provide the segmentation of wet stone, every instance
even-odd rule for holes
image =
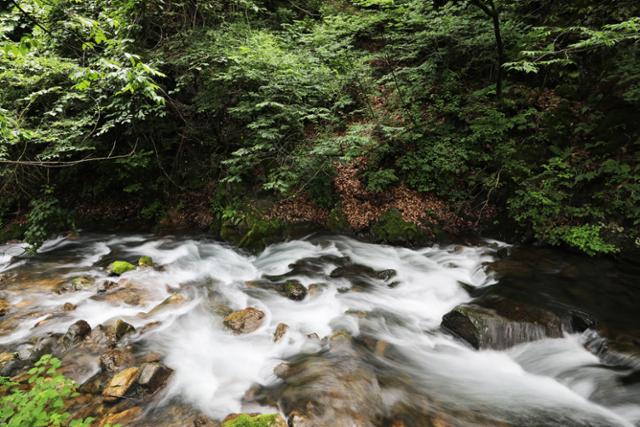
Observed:
[[[134,421],[142,415],[143,411],[140,407],[134,407],[114,414],[110,414],[106,416],[102,419],[98,425],[99,427],[103,427],[117,425],[125,426],[129,424]]]
[[[232,313],[225,317],[223,321],[224,325],[235,333],[240,334],[253,332],[259,328],[262,324],[265,316],[264,312],[252,307],[249,307],[242,310],[232,312]]]
[[[118,319],[115,323],[113,327],[113,334],[116,340],[120,340],[127,334],[135,332],[135,327],[121,319]]]
[[[285,335],[289,328],[289,326],[283,323],[279,323],[276,328],[273,339],[274,342],[279,342],[283,337]]]
[[[68,302],[64,304],[62,308],[64,312],[65,311],[73,311],[76,309],[76,305],[73,304],[69,302]]]
[[[160,363],[146,363],[141,366],[140,375],[138,379],[138,383],[143,386],[151,392],[154,392],[160,388],[163,387],[167,380],[173,372],[171,369]]]
[[[108,350],[100,356],[100,365],[103,370],[110,372],[115,372],[124,367],[133,363],[134,359],[130,349],[126,348],[117,348],[115,349],[110,349]]]
[[[300,301],[304,299],[307,294],[307,290],[299,281],[295,280],[287,280],[282,286],[282,291],[285,296],[290,299],[296,301]]]
[[[2,316],[6,315],[9,311],[11,307],[8,301],[9,300],[3,299],[5,298],[0,298],[0,316]]]
[[[119,286],[120,285],[116,282],[109,280],[103,280],[98,284],[97,289],[97,293],[104,293]]]
[[[79,320],[70,326],[63,338],[64,346],[71,346],[76,344],[80,342],[91,333],[91,327],[87,322],[83,320]]]
[[[133,367],[125,369],[114,375],[104,389],[102,393],[106,401],[113,401],[122,397],[131,389],[138,377],[140,370],[138,367]]]

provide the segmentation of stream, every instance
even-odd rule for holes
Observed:
[[[450,245],[413,249],[365,243],[343,236],[312,235],[307,238],[271,245],[256,256],[207,238],[142,235],[84,234],[47,241],[34,257],[23,257],[21,244],[0,245],[0,295],[10,307],[0,319],[0,352],[18,353],[18,359],[31,360],[42,347],[62,358],[64,374],[76,381],[87,396],[77,411],[96,411],[101,414],[137,408],[123,425],[146,426],[196,426],[203,419],[220,420],[231,413],[281,413],[293,427],[318,426],[640,426],[640,317],[638,313],[640,270],[637,264],[588,259],[550,250],[514,247],[490,239],[473,246]],[[540,307],[563,308],[569,305],[594,317],[598,324],[581,332],[565,331],[559,336],[542,336],[502,348],[475,348],[440,325],[444,316],[457,306],[491,294]],[[148,395],[132,394],[129,400],[113,403],[101,401],[100,389],[108,379],[100,356],[115,348],[128,352],[122,367],[141,364],[152,357],[173,371],[163,387]],[[234,334],[223,321],[231,312],[253,307],[263,314],[255,331]],[[120,319],[136,328],[118,342],[102,346],[95,331]],[[131,270],[118,278],[108,277],[107,267],[113,260],[137,261],[140,256],[150,256],[156,266]],[[77,344],[62,348],[58,344],[67,330],[79,320],[87,321],[93,332]],[[280,288],[289,280],[304,285],[304,298],[288,298]],[[274,333],[281,323],[288,327],[281,338],[274,341]]]

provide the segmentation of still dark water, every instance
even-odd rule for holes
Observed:
[[[10,301],[11,311],[0,319],[0,351],[14,351],[19,345],[53,333],[64,333],[76,320],[86,320],[93,327],[123,318],[139,331],[130,339],[135,354],[157,353],[174,372],[166,388],[151,400],[137,403],[145,410],[131,425],[182,425],[168,415],[172,406],[182,405],[218,420],[233,412],[275,412],[303,414],[309,426],[640,426],[640,263],[633,255],[621,260],[593,259],[545,249],[511,247],[501,242],[487,241],[477,246],[449,246],[412,249],[363,243],[343,236],[319,236],[273,245],[255,256],[207,239],[140,235],[86,235],[77,238],[48,241],[34,258],[21,258],[19,245],[0,247],[0,296]],[[599,322],[595,330],[517,345],[504,351],[474,349],[440,329],[442,316],[459,304],[491,294],[542,307],[569,307],[589,313]],[[134,261],[142,255],[151,256],[159,268],[126,272],[127,288],[116,295],[96,296],[96,285],[107,276],[105,267],[116,258]],[[224,313],[253,306],[266,314],[261,326],[254,332],[236,336],[223,326]],[[99,372],[98,354],[74,355],[64,359],[66,373],[81,384]],[[269,283],[282,279],[297,279],[309,292],[301,302],[286,298]],[[62,293],[59,288],[79,276],[90,278],[95,285]],[[273,342],[274,329],[282,322],[290,327],[282,340]],[[177,294],[179,303],[158,305]],[[62,311],[64,303],[75,304],[75,311]]]

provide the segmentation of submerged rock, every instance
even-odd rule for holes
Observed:
[[[138,260],[138,266],[143,267],[154,267],[155,264],[150,256],[141,256]]]
[[[299,281],[295,280],[287,280],[282,286],[284,295],[288,298],[292,300],[299,301],[304,299],[307,294],[307,290]]]
[[[8,301],[9,300],[3,299],[5,298],[0,298],[0,316],[4,316],[9,311],[11,307]]]
[[[107,401],[114,401],[124,396],[132,387],[139,376],[140,370],[138,367],[132,367],[123,370],[114,375],[103,390],[102,394]]]
[[[127,272],[135,269],[134,265],[126,261],[113,261],[108,267],[108,272],[110,275],[119,276]]]
[[[463,304],[456,307],[442,318],[442,327],[468,342],[475,348],[505,349],[517,344],[541,339],[546,337],[555,338],[563,336],[563,331],[572,332],[581,332],[594,325],[594,321],[587,314],[571,310],[559,314],[548,309],[504,298],[485,298],[470,304]]]
[[[283,418],[278,414],[230,414],[222,421],[222,427],[287,427],[287,424]]]
[[[133,333],[137,329],[130,324],[121,319],[118,319],[113,326],[113,334],[116,340],[119,340],[129,333]]]
[[[274,333],[273,341],[277,343],[281,340],[286,333],[288,331],[289,327],[288,325],[283,323],[279,323],[276,328],[275,332]]]
[[[91,328],[87,321],[79,320],[70,326],[63,338],[63,342],[65,346],[71,346],[76,344],[82,341],[91,334]]]
[[[223,321],[224,325],[233,331],[238,334],[249,333],[255,331],[262,325],[265,313],[253,307],[249,307],[242,310],[232,312],[232,313],[225,317]]]
[[[300,427],[373,427],[381,425],[385,411],[382,399],[382,392],[375,369],[365,361],[366,357],[354,344],[349,334],[345,332],[338,332],[328,339],[329,345],[325,352],[307,356],[279,365],[273,373],[281,378],[281,382],[258,392],[258,402],[262,404],[277,404],[286,414],[291,426]]]
[[[142,313],[138,316],[145,318],[151,317],[173,306],[180,305],[186,302],[187,298],[181,294],[173,293],[163,301],[148,312],[146,313]]]

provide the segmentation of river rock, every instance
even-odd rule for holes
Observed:
[[[442,318],[442,327],[466,341],[476,349],[487,348],[501,350],[520,343],[532,341],[548,337],[561,337],[563,333],[562,328],[563,324],[559,316],[550,311],[540,308],[520,306],[506,312],[474,304],[463,304],[456,307]]]
[[[283,323],[279,323],[276,328],[275,332],[274,333],[273,341],[277,343],[281,340],[286,333],[288,331],[289,327],[288,325]]]
[[[98,284],[97,289],[97,293],[104,293],[119,286],[118,283],[111,280],[103,280]]]
[[[116,340],[118,341],[123,338],[127,334],[135,332],[135,327],[121,319],[118,319],[113,326],[113,334]]]
[[[183,304],[187,299],[186,297],[177,293],[172,294],[148,312],[146,313],[141,313],[139,316],[143,318],[151,317],[169,308],[174,306]]]
[[[124,396],[132,387],[139,376],[140,370],[138,367],[130,367],[132,368],[127,368],[119,372],[113,376],[107,385],[103,390],[102,394],[105,398],[106,401],[114,401]]]
[[[230,329],[235,333],[240,334],[253,332],[259,328],[262,324],[265,316],[264,312],[252,307],[249,307],[242,310],[232,312],[232,313],[225,317],[223,321],[224,325]]]
[[[135,269],[134,265],[126,261],[114,261],[109,265],[107,270],[110,275],[115,276],[119,276],[127,272],[131,271]]]
[[[141,366],[140,375],[138,379],[138,383],[143,386],[152,393],[163,387],[167,380],[172,374],[173,370],[160,363],[146,363]]]
[[[329,338],[330,344],[325,352],[308,356],[292,361],[276,370],[282,381],[276,385],[260,392],[258,403],[265,404],[277,403],[287,416],[291,426],[301,427],[374,427],[382,425],[385,412],[380,385],[374,368],[365,362],[366,357],[361,348],[355,346],[348,333],[340,332]]]
[[[116,413],[108,415],[101,419],[97,427],[102,427],[118,425],[124,426],[129,425],[134,421],[141,416],[143,412],[140,407],[133,407],[126,410]]]
[[[0,316],[4,316],[9,311],[11,307],[8,301],[9,300],[3,299],[5,298],[0,298]]]
[[[137,305],[141,305],[144,301],[145,291],[137,288],[132,285],[127,281],[123,281],[123,284],[118,283],[119,288],[110,292],[100,294],[92,296],[91,299],[108,302],[114,305],[118,305],[125,304],[134,306]]]
[[[115,372],[133,363],[134,359],[130,349],[128,348],[114,348],[108,350],[100,356],[99,361],[102,369],[108,372]]]
[[[76,305],[72,303],[68,302],[66,302],[62,307],[63,311],[73,311],[76,309]]]
[[[138,266],[143,267],[154,267],[155,263],[154,265],[153,259],[149,256],[141,256],[138,260]]]
[[[67,331],[63,338],[63,342],[65,346],[69,347],[79,343],[85,339],[91,332],[91,328],[87,321],[79,320],[70,326]]]
[[[222,427],[245,427],[249,426],[264,427],[288,427],[286,421],[278,414],[230,414],[222,421]]]
[[[0,353],[0,376],[9,376],[13,371],[15,369],[19,367],[19,361],[15,353],[9,352]]]
[[[299,301],[304,299],[307,294],[307,290],[299,281],[295,280],[287,280],[282,286],[282,291],[284,295],[288,298],[292,300]]]

